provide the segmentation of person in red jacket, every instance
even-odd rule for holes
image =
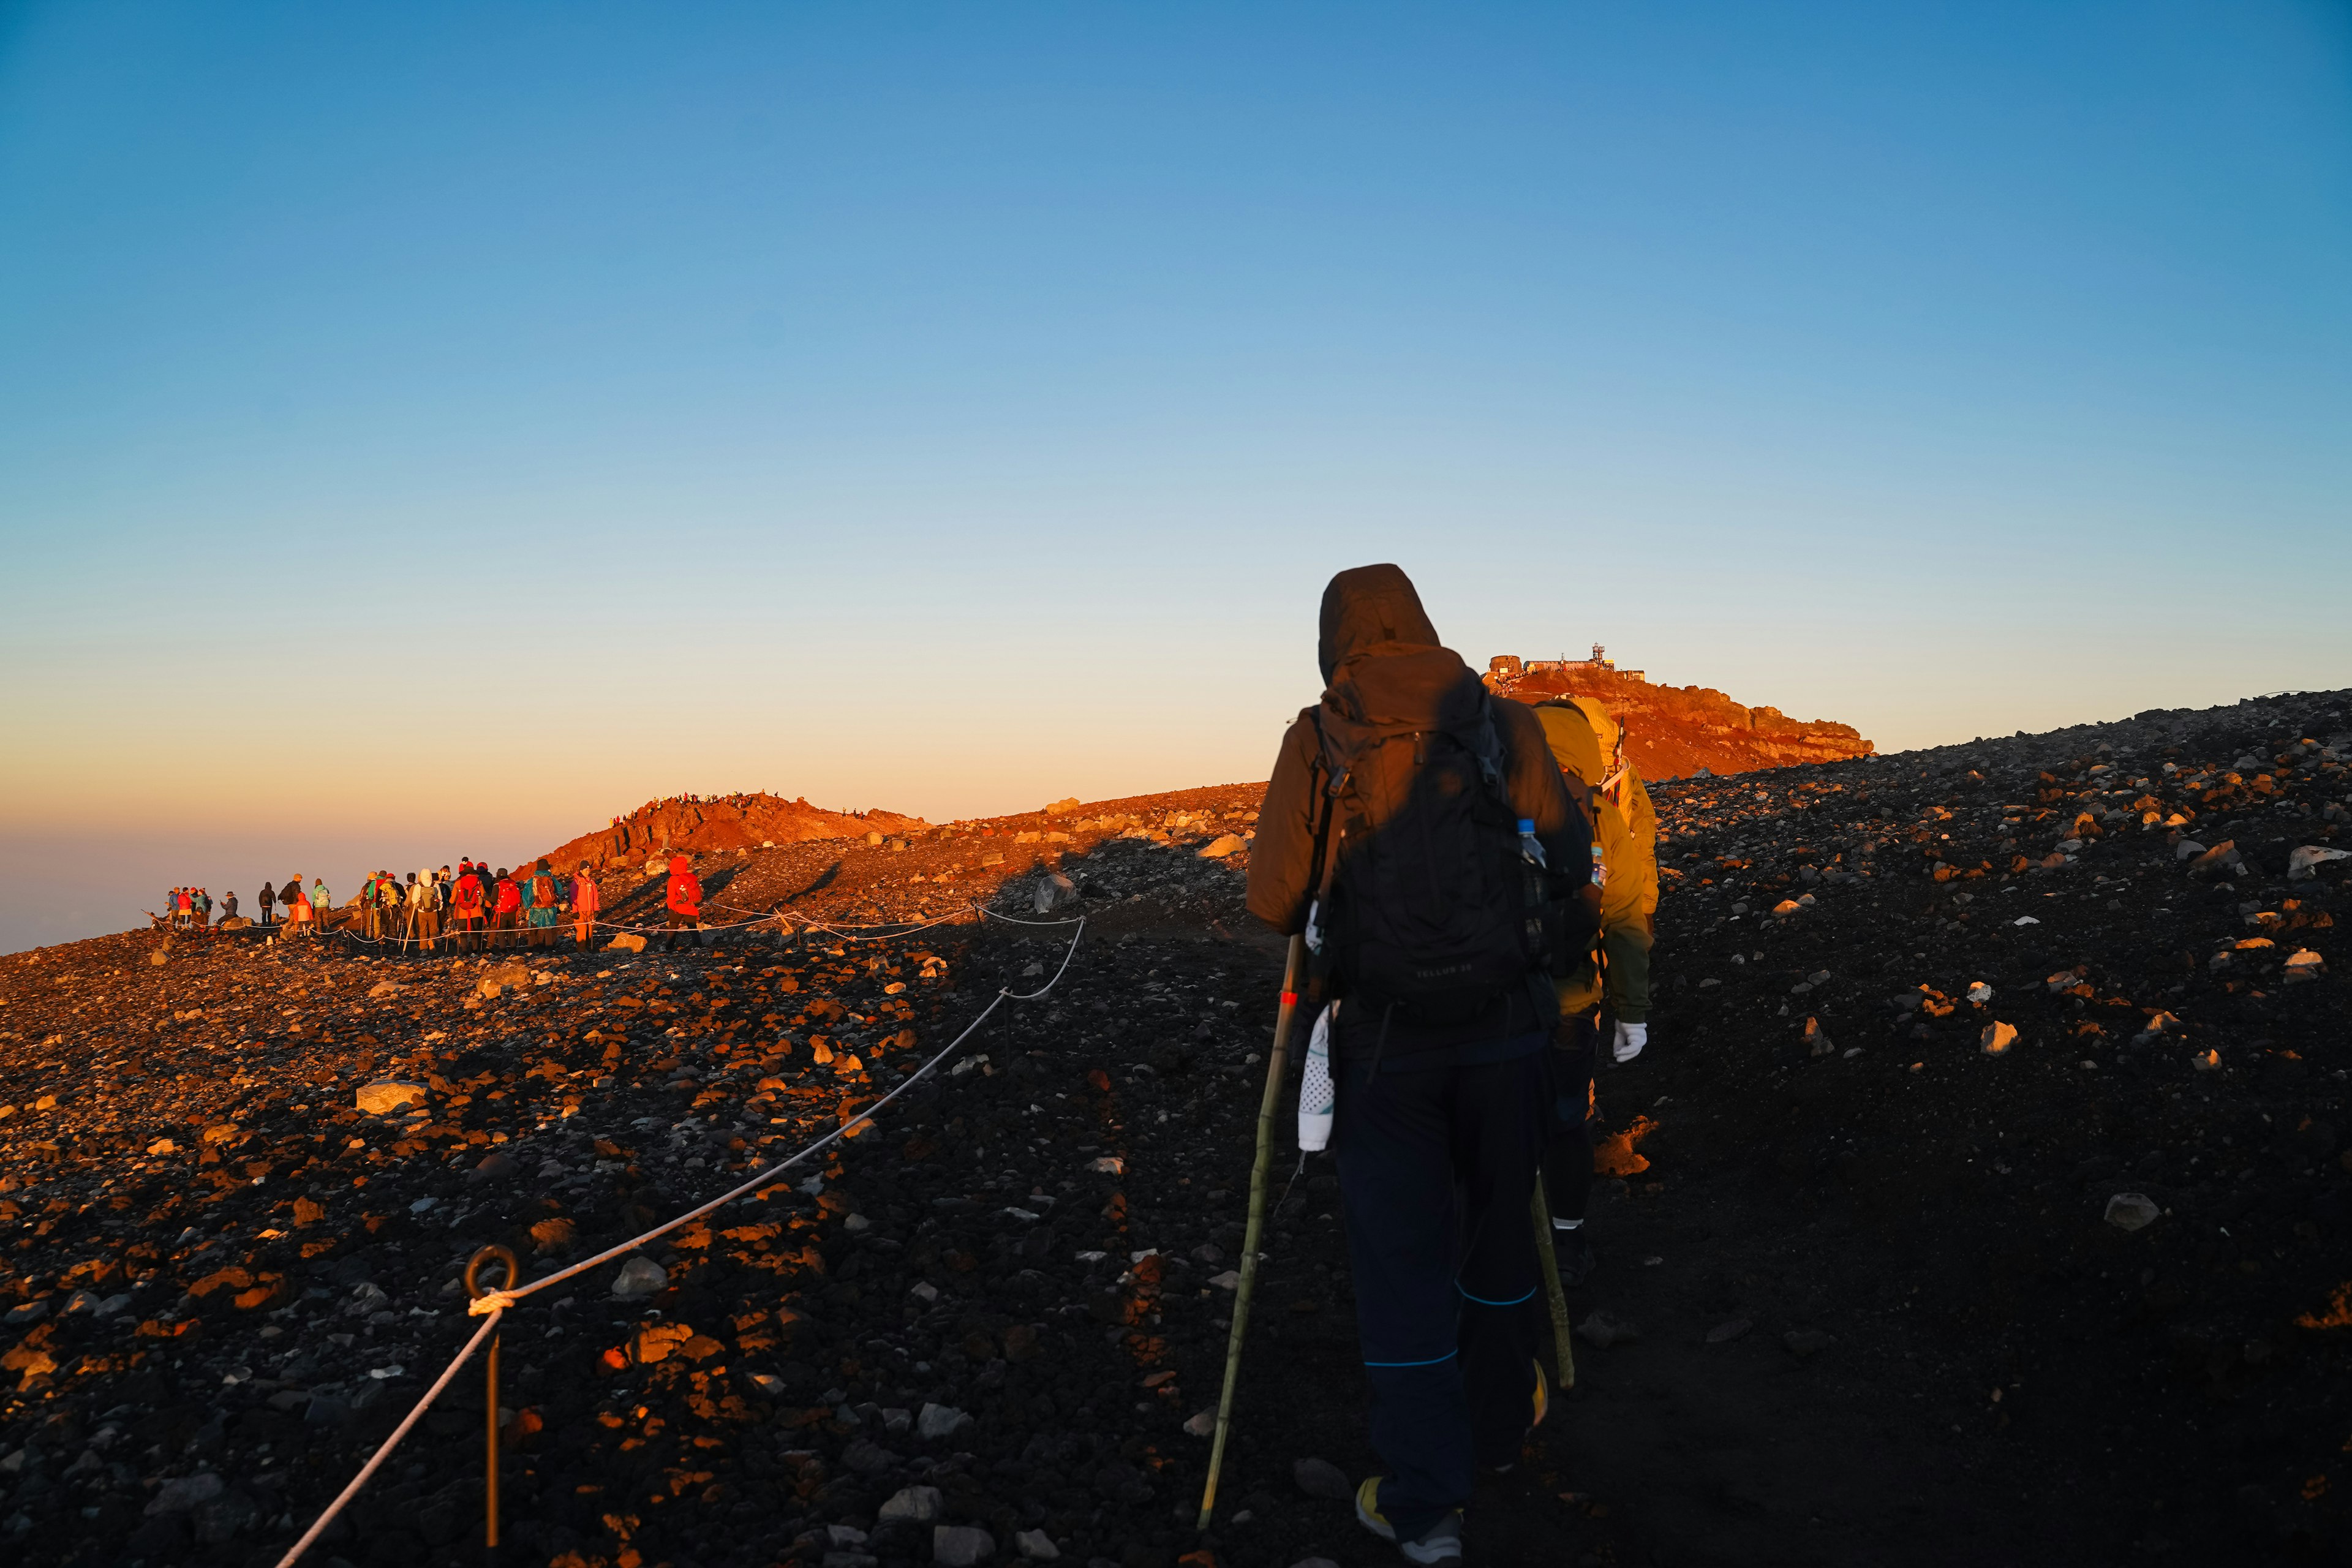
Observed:
[[[587,860],[580,864],[578,876],[573,879],[571,895],[579,946],[584,951],[589,948],[592,930],[601,905],[600,890]]]
[[[667,924],[672,933],[683,929],[698,929],[701,923],[702,886],[691,871],[688,858],[678,855],[671,858],[666,900]],[[667,941],[674,948],[679,940],[674,933]]]
[[[455,939],[453,945],[458,952],[469,952],[475,950],[483,923],[484,909],[483,891],[480,881],[468,862],[461,862],[460,872],[452,893],[450,910]]]
[[[501,868],[496,874],[490,939],[493,946],[509,946],[509,940],[498,933],[515,931],[520,925],[521,903],[520,889],[508,871]]]

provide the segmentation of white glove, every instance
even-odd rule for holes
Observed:
[[[1616,1023],[1612,1051],[1615,1063],[1624,1064],[1637,1058],[1647,1043],[1647,1023],[1628,1023],[1621,1021]]]

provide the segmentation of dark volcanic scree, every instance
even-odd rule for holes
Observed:
[[[1592,1221],[1602,1266],[1575,1296],[1580,1376],[1513,1472],[1487,1482],[1468,1521],[1472,1560],[1490,1563],[2344,1562],[2352,1382],[2352,1181],[2340,931],[2351,720],[2340,693],[2285,697],[2029,737],[1656,786],[1665,871],[1652,1047],[1601,1083],[1612,1172]],[[1215,1401],[1281,951],[1238,908],[1255,787],[1231,786],[993,821],[696,858],[715,904],[838,921],[946,915],[976,901],[1022,919],[1087,919],[1066,973],[1042,1000],[1006,1007],[868,1131],[753,1198],[517,1307],[503,1341],[505,1560],[587,1568],[1050,1560],[1124,1568],[1390,1563],[1328,1483],[1371,1471],[1331,1168],[1284,1144],[1219,1516],[1205,1539],[1191,1529],[1209,1445],[1186,1426]],[[1076,930],[966,918],[887,941],[749,926],[685,951],[401,958],[351,945],[128,933],[0,960],[1,1552],[21,1563],[270,1563],[317,1515],[471,1332],[458,1275],[476,1247],[503,1243],[541,1275],[710,1197],[885,1094],[1008,987],[1051,980]],[[481,1560],[483,1379],[469,1366],[310,1560],[404,1565]],[[607,873],[615,920],[656,898]]]

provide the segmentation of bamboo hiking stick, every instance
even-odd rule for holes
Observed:
[[[1575,1373],[1569,1310],[1557,1267],[1553,1228],[1540,1170],[1532,1191],[1531,1209],[1540,1268],[1544,1275],[1555,1347],[1555,1384],[1562,1390],[1574,1388]]]
[[[1196,1529],[1205,1531],[1212,1519],[1256,1272],[1265,1209],[1272,1128],[1282,1089],[1287,1044],[1298,1000],[1297,992],[1304,954],[1304,937],[1295,934],[1289,941],[1278,1011],[1257,1121],[1244,1252],[1229,1334],[1228,1349],[1210,1460]]]

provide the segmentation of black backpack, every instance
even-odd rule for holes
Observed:
[[[1320,721],[1327,801],[1318,849],[1320,870],[1315,918],[1317,993],[1349,996],[1430,1023],[1467,1022],[1512,987],[1541,987],[1541,973],[1565,969],[1570,922],[1569,893],[1559,870],[1527,863],[1506,776],[1507,758],[1489,699],[1464,728],[1376,733],[1350,753],[1340,751]]]

